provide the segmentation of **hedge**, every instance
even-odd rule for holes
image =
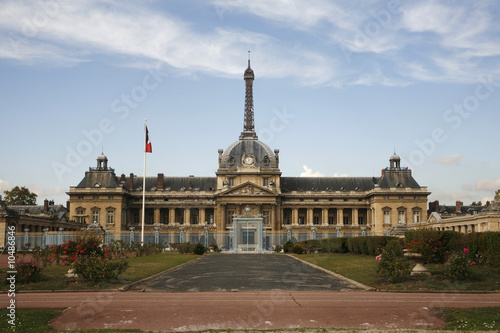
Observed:
[[[299,242],[308,253],[319,251],[326,253],[347,253],[369,255],[374,256],[381,253],[381,249],[385,247],[390,241],[395,241],[399,243],[399,239],[395,237],[381,236],[364,236],[360,237],[346,237],[332,238],[317,240],[308,240]]]

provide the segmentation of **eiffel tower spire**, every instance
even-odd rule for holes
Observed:
[[[240,139],[245,138],[250,138],[257,139],[257,136],[255,132],[254,119],[253,91],[253,87],[254,73],[250,65],[250,51],[248,51],[248,67],[244,73],[245,87],[246,85],[245,94],[245,98],[244,121],[244,126],[243,131],[241,134]]]

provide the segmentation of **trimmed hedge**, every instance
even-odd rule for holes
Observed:
[[[360,237],[346,237],[332,238],[317,240],[308,240],[300,242],[302,246],[308,253],[312,253],[316,251],[320,251],[326,253],[347,253],[369,255],[374,256],[381,253],[381,251],[389,242],[393,241],[397,242],[399,247],[399,239],[395,237],[381,236],[364,236]]]

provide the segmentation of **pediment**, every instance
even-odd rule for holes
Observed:
[[[244,183],[229,189],[225,191],[220,194],[222,196],[277,196],[274,192],[264,187],[255,184],[250,182],[246,182]]]

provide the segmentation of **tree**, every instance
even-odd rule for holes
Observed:
[[[482,206],[482,205],[481,201],[475,202],[476,201],[472,202],[471,206]]]
[[[37,194],[31,192],[28,188],[16,186],[9,191],[4,191],[5,196],[3,201],[8,205],[36,205]]]

